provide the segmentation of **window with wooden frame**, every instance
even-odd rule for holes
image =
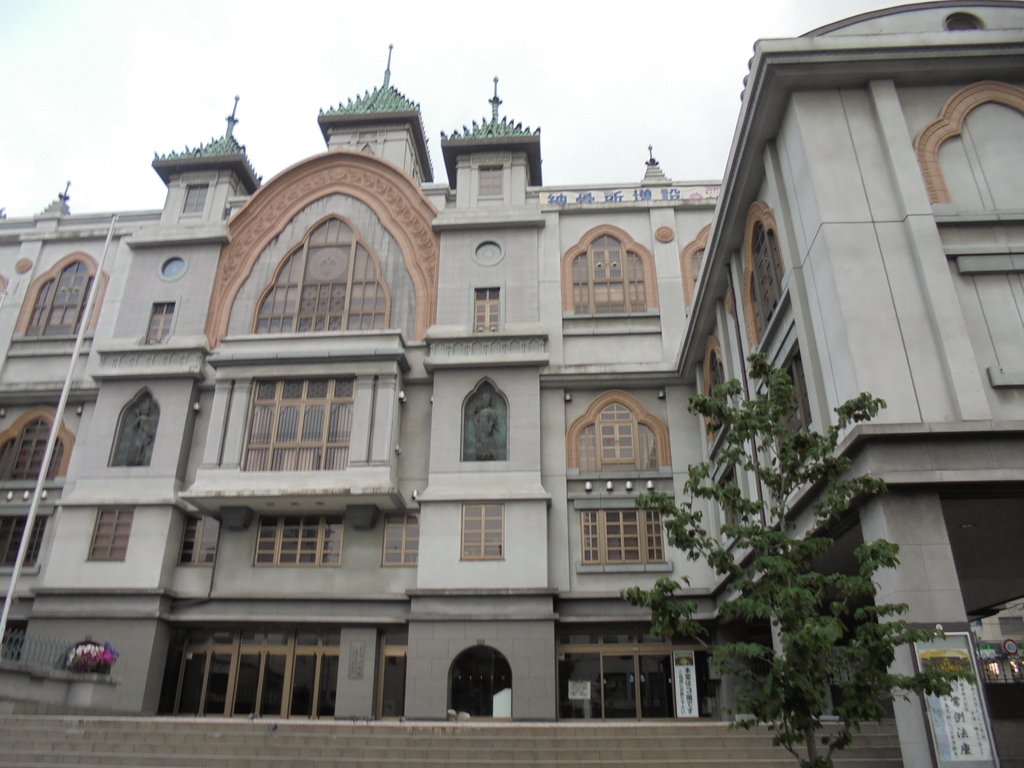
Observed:
[[[201,185],[187,185],[186,192],[182,213],[182,215],[201,215],[204,211],[209,187],[206,183]]]
[[[18,435],[6,441],[0,449],[0,480],[34,480],[39,476],[52,423],[40,417],[31,420],[23,427]],[[64,448],[62,441],[57,439],[47,473],[47,479],[55,479],[62,463]]]
[[[83,261],[73,261],[64,268],[58,276],[42,284],[36,294],[36,298],[26,331],[27,336],[74,335],[78,330],[92,281],[88,266]]]
[[[503,166],[482,166],[479,170],[479,186],[478,197],[501,197],[503,194]]]
[[[385,519],[382,565],[388,567],[416,566],[418,557],[419,527],[419,517],[414,514],[387,515]]]
[[[462,560],[500,560],[504,558],[504,504],[464,504],[463,508],[462,531]]]
[[[809,399],[805,375],[800,355],[798,351],[791,358],[786,367],[786,371],[792,381],[796,394],[796,406],[789,419],[787,425],[791,432],[804,431],[810,429],[811,421]]]
[[[621,241],[610,235],[603,235],[596,238],[585,251],[573,259],[571,269],[573,307],[575,314],[594,315],[620,313],[646,312],[648,307],[645,286],[645,271],[643,262],[638,254],[625,249]]]
[[[754,301],[755,315],[758,329],[762,334],[780,301],[782,293],[781,289],[783,274],[783,269],[775,232],[767,227],[761,222],[757,222],[754,227],[752,249],[754,264]]]
[[[185,522],[179,559],[179,564],[190,565],[211,565],[215,562],[219,535],[219,521],[212,517],[204,515],[188,515]]]
[[[353,408],[353,381],[349,379],[280,380],[254,382],[248,438],[243,469],[250,471],[332,471],[345,469],[348,460]]]
[[[341,562],[343,531],[342,518],[338,516],[299,516],[293,517],[260,517],[255,558],[255,566],[339,566]]]
[[[592,472],[641,470],[639,471],[658,470],[657,439],[653,430],[647,425],[638,423],[635,414],[622,403],[612,402],[600,411],[595,422],[581,431],[579,437],[579,470]]]
[[[623,509],[581,510],[582,565],[660,563],[665,561],[662,526],[659,514],[653,510]]]
[[[172,322],[175,310],[175,303],[171,302],[153,303],[146,338],[146,344],[164,344],[170,336]]]
[[[27,517],[23,516],[15,517],[0,517],[0,567],[13,567],[16,563],[17,556],[25,529]],[[32,533],[24,561],[24,566],[33,566],[37,564],[46,524],[46,518],[38,515],[34,521]]]
[[[89,561],[125,561],[132,525],[134,512],[132,509],[114,508],[102,508],[98,511],[88,557]]]
[[[474,309],[474,329],[476,333],[494,333],[498,331],[500,319],[500,293],[498,288],[479,288],[475,290]]]
[[[353,228],[339,218],[330,218],[311,229],[301,244],[284,259],[278,269],[274,281],[266,290],[259,304],[253,331],[258,334],[379,329],[387,328],[389,322],[390,298],[387,287],[382,278],[379,259],[360,239]]]

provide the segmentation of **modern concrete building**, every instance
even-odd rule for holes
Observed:
[[[710,569],[667,545],[659,519],[634,508],[637,493],[653,488],[679,497],[687,467],[717,449],[686,402],[720,375],[743,378],[745,356],[758,349],[799,375],[804,425],[822,429],[843,400],[867,389],[889,404],[874,424],[851,431],[842,448],[893,488],[844,519],[830,567],[846,568],[854,545],[881,536],[901,544],[902,565],[882,575],[882,599],[908,603],[910,621],[955,632],[1024,592],[1024,282],[1024,2],[914,4],[848,19],[795,38],[757,43],[723,181],[672,182],[652,157],[635,183],[544,187],[540,133],[502,116],[496,92],[490,116],[440,140],[449,184],[436,184],[418,108],[389,82],[318,116],[328,150],[261,182],[232,131],[197,150],[158,156],[152,166],[169,187],[163,210],[118,213],[110,258],[98,270],[111,215],[71,215],[62,199],[34,218],[0,220],[0,271],[7,291],[0,313],[0,555],[12,563],[89,286],[100,283],[37,527],[12,617],[32,634],[111,641],[120,651],[113,685],[96,690],[93,704],[135,713],[444,719],[448,709],[516,719],[723,717],[732,697],[701,642],[652,637],[646,615],[619,599],[623,587],[685,576],[715,637],[742,631],[769,641],[767,627],[719,627],[715,616],[724,591]],[[925,711],[917,700],[895,705],[906,766],[934,764]],[[673,652],[691,660],[692,697],[673,690]]]

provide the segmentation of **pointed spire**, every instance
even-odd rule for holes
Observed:
[[[227,124],[225,138],[231,138],[233,135],[233,127],[240,121],[235,117],[238,103],[240,98],[237,94],[234,98],[234,105],[231,114],[226,118]]]
[[[58,199],[66,206],[70,198],[69,194],[68,194],[71,182],[69,179],[66,183],[66,186],[64,192],[58,195]]]
[[[494,82],[494,95],[489,101],[492,107],[492,120],[496,122],[498,118],[499,107],[503,102],[498,96],[497,90],[499,79],[496,75],[493,80]]]
[[[648,145],[649,158],[645,163],[646,168],[642,183],[647,184],[665,184],[672,182],[663,172],[653,154],[653,145]]]
[[[391,73],[390,67],[393,47],[393,44],[389,44],[388,49],[388,57],[387,64],[384,76],[383,88],[387,88],[389,86]]]
[[[649,166],[653,166],[658,164],[656,160],[653,155],[653,145],[649,144],[648,146],[649,154],[649,159],[645,164]]]

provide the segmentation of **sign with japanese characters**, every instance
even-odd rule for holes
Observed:
[[[676,717],[681,718],[694,718],[699,717],[698,699],[694,651],[673,651],[674,682],[676,705]]]
[[[969,639],[965,633],[949,633],[945,637],[915,645],[917,656],[921,670],[948,669],[972,674],[973,680],[954,680],[950,695],[941,697],[930,695],[926,697],[928,717],[939,766],[996,766],[991,737]]]
[[[570,207],[580,207],[615,204],[631,204],[653,202],[681,202],[686,201],[694,203],[716,202],[720,194],[720,186],[677,186],[667,187],[654,187],[622,188],[615,189],[551,191],[541,193],[540,201],[542,205]]]
[[[568,697],[570,701],[589,701],[591,697],[591,682],[588,680],[574,680],[570,679],[568,685]]]

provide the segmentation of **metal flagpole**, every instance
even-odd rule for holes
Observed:
[[[45,450],[22,535],[18,552],[0,619],[0,644],[6,632],[10,610],[12,606],[16,589],[31,538],[44,484],[48,474],[49,466],[55,447],[60,426],[69,396],[76,366],[87,329],[94,304],[102,279],[103,269],[112,239],[118,214],[113,214],[102,255],[93,280],[81,318],[68,370],[54,416]]]

